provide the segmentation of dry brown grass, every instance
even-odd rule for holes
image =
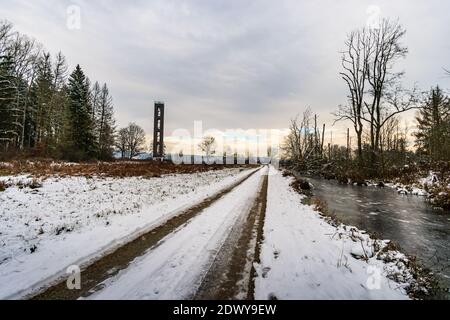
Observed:
[[[118,177],[130,177],[134,176],[153,177],[158,177],[164,174],[184,174],[209,171],[237,167],[252,167],[249,165],[194,165],[177,165],[168,162],[140,161],[125,161],[103,162],[78,163],[58,162],[54,162],[50,160],[35,161],[37,162],[27,161],[16,161],[0,164],[0,176],[7,175],[30,174],[35,177],[44,177],[56,175],[61,176],[83,176],[90,177],[95,176]]]

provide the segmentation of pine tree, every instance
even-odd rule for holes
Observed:
[[[52,72],[53,72],[53,83],[52,88],[53,92],[51,102],[50,101],[52,111],[51,116],[51,122],[52,140],[48,142],[48,148],[51,153],[54,153],[63,140],[64,115],[67,113],[68,101],[66,80],[67,82],[67,64],[65,58],[60,51],[56,56]]]
[[[65,156],[74,160],[85,160],[95,158],[97,154],[97,146],[93,132],[94,126],[92,119],[92,111],[89,102],[89,95],[86,77],[79,65],[78,65],[70,76],[68,87],[68,96],[69,100],[68,104],[65,151]]]
[[[89,91],[89,96],[91,108],[92,114],[91,112],[91,117],[94,123],[94,134],[96,137],[98,143],[99,132],[99,128],[98,109],[100,108],[101,98],[101,89],[100,84],[96,81],[93,86]]]
[[[92,87],[91,85],[91,81],[86,75],[85,84],[85,85],[87,93],[87,100],[88,108],[90,111],[90,115],[93,122],[94,120],[95,110]]]
[[[53,94],[53,84],[54,82],[50,54],[48,53],[44,53],[37,63],[37,74],[35,82],[32,86],[32,90],[34,91],[36,102],[35,108],[36,138],[36,143],[45,151],[47,144],[52,138],[52,129],[51,116],[53,112],[51,102]]]
[[[113,150],[114,142],[114,136],[115,126],[114,113],[113,108],[112,99],[110,95],[106,84],[104,84],[101,90],[96,109],[97,128],[98,134],[99,154],[99,158],[107,160],[111,158]]]
[[[427,155],[431,161],[444,160],[448,160],[450,155],[450,144],[448,143],[450,136],[450,123],[450,102],[448,97],[444,95],[441,89],[437,86],[431,90],[417,117],[416,118],[418,131],[415,134],[418,152]]]

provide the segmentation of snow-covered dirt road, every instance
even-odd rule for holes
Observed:
[[[0,193],[0,299],[21,298],[67,276],[66,269],[73,264],[86,265],[160,225],[184,210],[201,203],[218,192],[233,185],[254,170],[226,169],[201,173],[166,175],[160,178],[94,178],[74,177],[62,178],[56,177],[45,180],[39,189],[22,188],[18,186],[13,186]],[[5,181],[11,181],[16,184],[31,179],[24,176],[0,177]]]
[[[103,283],[103,288],[89,296],[90,299],[188,299],[193,297],[227,237],[233,226],[249,212],[254,202],[263,179],[263,174],[268,168],[264,168],[259,173],[255,174],[218,200],[213,203],[186,225],[182,226],[162,240],[160,245],[132,262],[129,267]]]
[[[226,239],[223,243],[194,297],[194,299],[207,300],[254,299],[254,278],[256,274],[256,270],[253,266],[254,262],[259,262],[259,251],[264,224],[267,198],[268,181],[267,168],[263,172],[263,177],[256,197],[249,212],[244,212],[233,226]]]

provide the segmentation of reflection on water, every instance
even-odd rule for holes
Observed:
[[[389,188],[351,186],[319,178],[306,177],[314,186],[314,195],[327,202],[328,207],[342,222],[377,234],[380,238],[393,240],[408,254],[416,256],[424,266],[428,267],[438,274],[441,284],[448,290],[450,286],[450,213],[433,209],[422,197],[410,195],[401,195]],[[450,298],[448,293],[446,299]]]

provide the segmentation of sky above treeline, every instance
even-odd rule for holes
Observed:
[[[153,100],[161,100],[166,102],[166,135],[180,128],[193,130],[195,120],[202,120],[204,129],[282,129],[288,127],[290,119],[310,106],[313,112],[319,114],[319,122],[331,125],[333,121],[332,113],[338,105],[346,103],[347,88],[339,76],[341,53],[347,33],[364,25],[376,15],[398,20],[408,30],[403,42],[409,47],[408,56],[398,64],[398,69],[406,72],[403,83],[406,88],[416,85],[424,91],[437,84],[446,89],[450,89],[450,78],[444,74],[443,68],[450,68],[450,42],[449,1],[401,0],[390,1],[336,0],[303,1],[299,0],[235,0],[193,1],[171,0],[132,1],[106,0],[87,1],[43,0],[0,0],[0,19],[6,19],[13,23],[16,30],[35,38],[53,53],[61,51],[65,54],[71,69],[79,63],[91,80],[107,83],[113,96],[118,127],[133,121],[141,125],[149,134],[152,130]],[[344,137],[347,124],[340,123],[333,127],[335,142]],[[413,113],[405,117],[412,120]]]

